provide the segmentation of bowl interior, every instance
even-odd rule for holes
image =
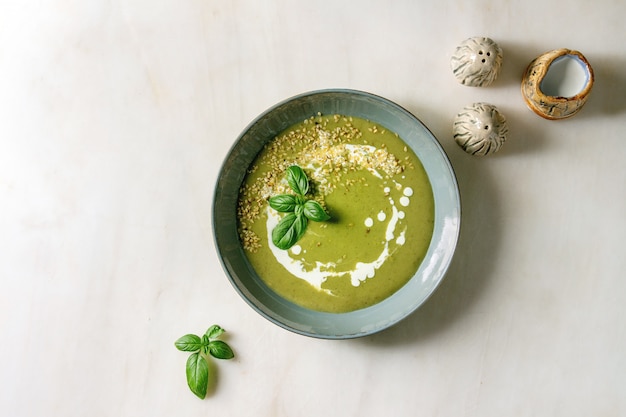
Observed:
[[[278,104],[265,112],[246,127],[231,149],[224,162],[216,185],[213,210],[213,229],[215,242],[223,267],[236,290],[259,313],[279,326],[300,334],[321,338],[337,339],[359,337],[377,332],[398,322],[419,307],[433,292],[443,278],[453,256],[460,230],[460,201],[457,182],[448,159],[438,141],[420,121],[403,108],[381,97],[355,90],[322,90],[296,96]],[[390,297],[368,308],[341,314],[319,312],[306,309],[285,300],[266,286],[251,267],[241,246],[237,231],[236,209],[239,190],[247,170],[265,144],[290,126],[318,113],[338,114],[366,119],[377,123],[398,134],[420,159],[425,168],[433,189],[435,205],[435,222],[431,244],[422,263],[413,277],[398,291]]]

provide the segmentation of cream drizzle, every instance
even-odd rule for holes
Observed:
[[[291,258],[290,252],[298,257],[302,249],[297,245],[290,251],[280,249],[271,243],[271,232],[281,219],[281,215],[268,206],[266,226],[268,240],[270,249],[276,260],[289,272],[294,276],[305,281],[318,290],[332,295],[332,291],[321,288],[325,281],[330,277],[349,276],[352,286],[357,287],[363,282],[375,276],[377,271],[397,248],[390,251],[390,242],[394,241],[397,246],[405,244],[405,237],[406,227],[396,235],[396,230],[399,220],[405,218],[405,212],[397,209],[393,199],[389,197],[389,202],[392,212],[389,219],[382,209],[376,217],[379,222],[388,221],[385,233],[385,240],[382,250],[376,259],[370,262],[357,262],[354,270],[337,271],[337,262],[315,262],[315,266],[311,270],[306,270],[303,260]],[[345,144],[340,146],[347,151],[348,161],[358,164],[363,162],[367,156],[377,151],[375,147],[367,145],[355,145]],[[403,190],[403,195],[400,199],[400,204],[406,207],[409,203],[409,198],[412,194],[412,189],[408,187]],[[313,177],[322,182],[326,180],[321,178],[324,166],[319,167],[308,166],[314,169]],[[366,169],[377,178],[382,179],[382,175],[374,168],[370,166]],[[373,219],[367,217],[363,222],[366,227],[373,227]],[[383,191],[387,196],[390,190],[387,186]],[[394,181],[397,189],[402,189],[401,185]]]

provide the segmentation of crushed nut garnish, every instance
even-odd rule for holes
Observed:
[[[285,179],[285,173],[288,167],[295,164],[301,166],[311,178],[311,196],[325,208],[324,197],[336,190],[339,184],[347,188],[353,186],[358,181],[350,178],[343,179],[345,174],[365,170],[369,171],[375,175],[390,178],[403,172],[408,167],[413,168],[411,164],[399,159],[387,150],[384,142],[379,149],[371,145],[363,137],[363,132],[352,124],[353,118],[337,115],[322,117],[321,112],[305,120],[299,127],[280,134],[266,145],[262,152],[262,160],[249,167],[248,174],[260,172],[256,180],[246,183],[241,187],[237,210],[239,225],[239,234],[245,250],[255,252],[261,246],[261,240],[251,229],[251,225],[259,218],[269,199],[272,195],[292,193]],[[373,133],[385,134],[385,130],[373,125],[369,130]],[[360,182],[365,186],[369,185],[363,176]]]

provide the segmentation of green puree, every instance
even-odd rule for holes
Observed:
[[[423,259],[431,240],[434,217],[434,204],[431,186],[420,161],[398,136],[381,126],[359,118],[318,114],[282,132],[263,149],[252,164],[241,188],[238,208],[239,234],[248,259],[262,280],[277,293],[294,303],[313,310],[340,313],[368,307],[390,296],[399,289],[413,276]],[[286,181],[286,169],[292,165],[297,165],[304,169],[311,182],[308,198],[313,198],[322,204],[332,219],[325,222],[309,222],[304,236],[289,250],[280,250],[271,242],[271,231],[284,214],[270,209],[267,201],[272,195],[292,193]]]

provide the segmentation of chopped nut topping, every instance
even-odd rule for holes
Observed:
[[[324,207],[324,196],[328,195],[341,186],[347,189],[355,185],[356,180],[342,177],[346,174],[366,170],[378,176],[389,178],[401,173],[408,167],[413,168],[411,164],[399,159],[387,150],[384,144],[379,148],[370,145],[363,137],[363,133],[359,128],[354,126],[352,117],[337,115],[323,117],[321,112],[303,121],[301,125],[283,132],[266,144],[258,159],[248,170],[248,174],[259,173],[256,180],[244,182],[240,190],[237,212],[239,223],[239,234],[245,250],[255,252],[261,245],[261,239],[251,230],[251,225],[259,219],[267,204],[268,199],[274,195],[292,192],[285,179],[285,173],[288,167],[295,164],[303,168],[311,180],[310,195]],[[373,133],[385,134],[385,130],[374,124],[367,129]],[[360,181],[363,186],[368,186],[364,176]]]

